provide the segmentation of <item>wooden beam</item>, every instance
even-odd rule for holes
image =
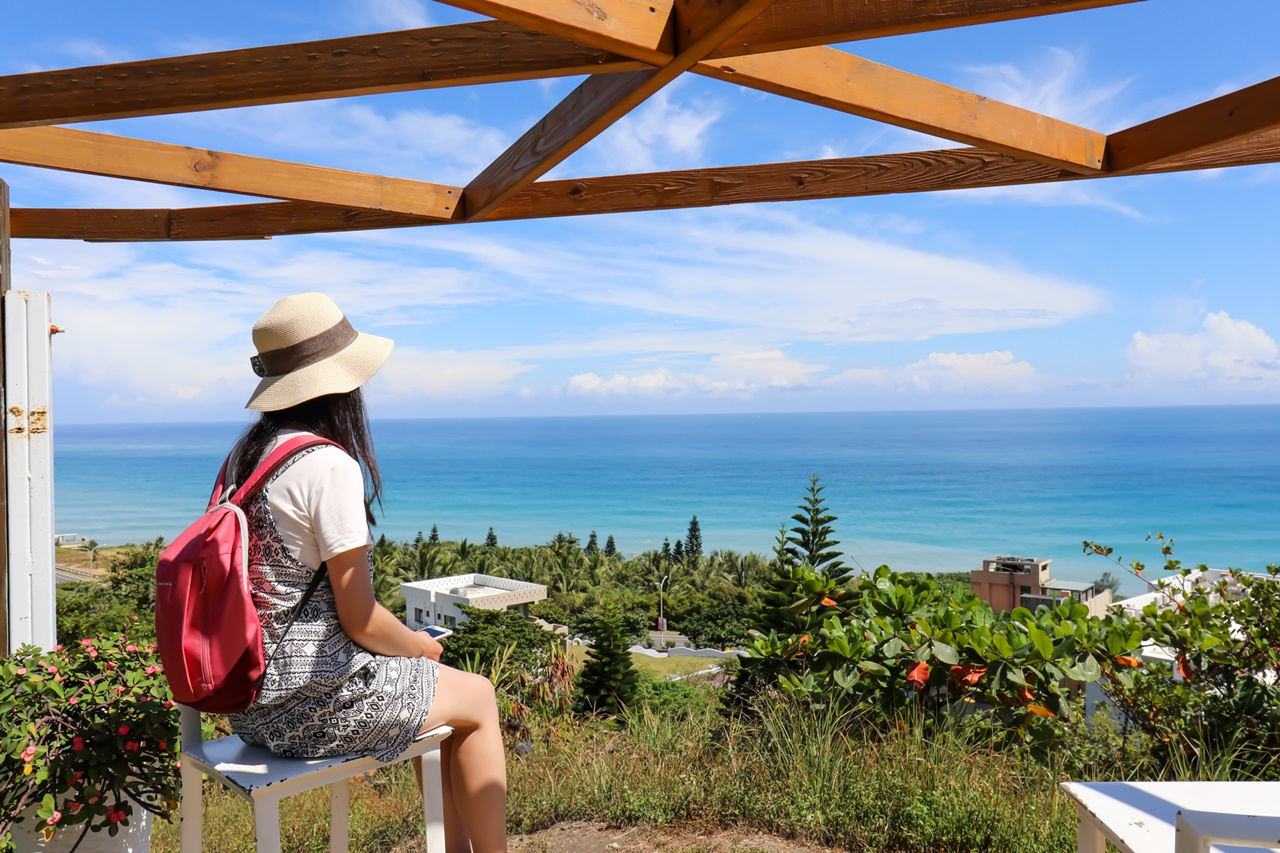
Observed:
[[[170,211],[166,209],[107,209],[19,208],[12,211],[14,233],[26,238],[49,239],[78,239],[94,241],[107,241],[114,240],[143,242],[168,240]]]
[[[465,215],[468,220],[485,218],[521,188],[528,186],[703,58],[710,50],[765,9],[774,0],[678,0],[670,16],[672,25],[663,27],[663,33],[670,29],[683,31],[680,50],[660,69],[590,77],[466,186],[464,194]],[[708,4],[718,12],[712,21],[704,14]],[[617,0],[621,8],[629,8],[629,0]],[[561,8],[557,3],[548,3],[539,8]]]
[[[871,3],[834,0],[781,0],[741,30],[712,54],[711,58],[729,57],[843,42],[1012,20],[1131,3],[1139,0],[879,0]]]
[[[1107,141],[1107,170],[1114,172],[1126,172],[1166,162],[1235,140],[1249,137],[1280,126],[1280,76],[1213,99],[1110,135]]]
[[[536,183],[517,194],[490,218],[495,221],[693,208],[732,204],[844,198],[912,192],[927,192],[1089,180],[1084,176],[994,151],[972,148],[802,162],[690,170]],[[230,239],[419,226],[426,224],[458,224],[458,220],[431,222],[401,215],[321,205],[293,203],[264,203],[159,211],[79,211],[13,210],[14,237],[130,240],[123,224],[140,213],[138,239],[153,239],[151,216],[169,214],[171,240]],[[1138,175],[1280,163],[1280,131],[1273,131],[1142,169]]]
[[[498,21],[482,22],[300,43],[0,77],[0,128],[14,128],[435,88],[454,86],[640,69],[643,62]]]
[[[875,0],[782,0],[721,43],[708,57],[717,58],[921,32],[1124,4],[1141,0]],[[642,0],[537,0],[441,0],[450,5],[627,56],[654,65],[662,65],[674,52],[673,34],[654,19],[666,20],[673,0],[649,2]]]
[[[697,71],[703,75],[840,111],[976,146],[1002,151],[1086,174],[1102,168],[1106,135],[998,101],[827,47],[814,47],[698,64]]]
[[[652,65],[664,65],[675,54],[673,0],[535,0],[441,0],[446,4],[593,47],[627,56]],[[703,0],[714,3],[718,0]]]
[[[461,190],[456,187],[367,174],[54,127],[41,127],[0,131],[0,162],[266,197],[344,205],[446,220],[455,215]]]

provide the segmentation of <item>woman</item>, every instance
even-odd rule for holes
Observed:
[[[391,352],[392,340],[356,332],[336,305],[324,294],[308,293],[279,300],[253,327],[254,371],[262,378],[246,407],[263,413],[237,442],[229,469],[229,482],[243,483],[261,459],[288,438],[311,433],[339,444],[311,447],[292,457],[245,506],[250,535],[250,578],[264,633],[264,652],[269,663],[256,701],[246,712],[230,716],[232,727],[243,739],[288,757],[318,757],[359,751],[388,761],[401,753],[419,733],[446,724],[455,732],[441,747],[448,853],[494,853],[505,850],[505,759],[493,686],[486,678],[438,664],[442,646],[427,634],[412,631],[375,600],[370,565],[372,503],[380,500],[381,484],[360,387],[376,373]],[[328,573],[281,643],[281,635],[306,586],[322,566]]]

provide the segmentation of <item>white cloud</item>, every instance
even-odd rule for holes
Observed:
[[[900,367],[864,367],[843,371],[831,380],[832,386],[863,387],[896,393],[935,394],[954,394],[980,391],[1023,394],[1041,391],[1051,380],[1039,374],[1030,363],[1016,359],[1009,351],[994,351],[985,353],[931,353],[925,359]]]
[[[962,69],[970,78],[974,92],[1065,121],[1091,128],[1105,127],[1116,114],[1116,99],[1133,82],[1131,78],[1111,82],[1101,85],[1089,85],[1085,78],[1085,62],[1082,56],[1060,48],[1049,48],[1034,64],[1023,67],[1010,63],[968,66]]]
[[[370,398],[375,401],[401,401],[407,397],[416,398],[460,400],[474,400],[496,395],[510,389],[507,384],[509,380],[530,369],[529,365],[513,359],[501,351],[485,350],[467,352],[449,351],[429,351],[412,347],[399,347],[371,386]]]
[[[1231,318],[1225,311],[1205,314],[1201,331],[1187,334],[1178,333],[1152,334],[1136,331],[1124,353],[1131,383],[1141,386],[1181,386],[1201,390],[1251,390],[1273,392],[1280,389],[1280,351],[1274,338],[1250,322]]]
[[[392,30],[421,28],[430,26],[430,20],[425,5],[417,0],[362,0],[356,5],[363,19],[373,26]]]
[[[686,104],[673,99],[680,86],[674,86],[660,91],[604,132],[552,174],[557,177],[573,174],[584,174],[581,169],[588,168],[605,173],[643,172],[664,168],[690,168],[699,166],[710,129],[719,121],[722,112],[713,104],[696,100]]]
[[[606,378],[592,371],[571,376],[565,389],[571,394],[599,397],[681,398],[691,396],[751,398],[761,391],[805,388],[810,384],[813,376],[825,369],[825,365],[805,363],[790,358],[778,350],[723,353],[713,357],[703,371],[673,371],[665,367],[653,370],[627,373],[616,372]]]

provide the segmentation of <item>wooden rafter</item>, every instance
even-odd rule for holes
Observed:
[[[714,78],[944,138],[1014,154],[1081,173],[1097,172],[1102,167],[1106,135],[830,48],[812,47],[699,64],[697,72]]]
[[[691,70],[714,78],[970,144],[1009,152],[1085,174],[1102,169],[1105,137],[1100,133],[909,74],[825,46],[699,63]],[[1051,0],[930,0],[873,4],[781,0],[815,39],[869,37],[1075,9],[1112,3],[1064,3]],[[456,4],[569,38],[649,62],[662,62],[662,54],[652,45],[678,37],[680,28],[665,27],[637,10],[653,8],[653,4],[622,3],[617,7],[639,22],[624,27],[611,15],[589,15],[577,0],[545,0],[533,6],[520,0],[458,0]],[[582,91],[577,100],[588,103],[609,103]],[[780,19],[776,3],[768,9],[772,20]],[[703,15],[716,4],[698,3]],[[758,26],[758,17],[747,26]]]
[[[661,32],[678,32],[676,52],[661,69],[591,76],[502,154],[464,189],[464,209],[467,220],[485,218],[523,187],[529,185],[702,59],[709,51],[768,7],[775,0],[678,0]],[[652,14],[655,5],[640,4]],[[706,15],[707,6],[715,9],[716,15]]]
[[[498,21],[473,23],[344,38],[0,77],[0,129],[151,115],[549,77],[634,70],[645,66],[636,60]]]
[[[940,191],[1088,180],[1084,176],[990,150],[959,148],[888,155],[539,182],[521,191],[494,214],[493,220],[516,220],[579,215],[665,210],[733,204],[843,198],[899,193]],[[15,209],[12,216],[14,237],[93,240],[222,239],[419,226],[431,223],[405,216],[374,211],[299,203],[265,203],[171,210],[105,210]],[[1143,175],[1280,162],[1280,131],[1272,131],[1142,169]]]
[[[708,56],[718,58],[936,30],[1138,2],[1142,0],[879,0],[872,2],[845,0],[781,0],[727,39]],[[628,56],[655,65],[663,64],[674,51],[674,32],[664,24],[673,0],[615,0],[605,3],[576,0],[540,0],[535,4],[522,0],[440,0],[446,4]]]
[[[1114,172],[1127,172],[1163,163],[1235,140],[1249,137],[1280,126],[1280,76],[1109,135],[1107,142],[1107,170]]]
[[[446,220],[456,215],[461,188],[456,187],[240,155],[63,128],[39,127],[0,131],[0,162],[273,198],[343,205]]]

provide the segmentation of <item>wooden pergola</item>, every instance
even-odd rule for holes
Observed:
[[[1280,77],[1107,135],[886,66],[828,45],[1118,5],[1136,0],[442,0],[491,21],[0,77],[0,162],[238,194],[268,201],[177,209],[9,209],[6,186],[0,181],[0,292],[10,289],[9,238],[151,241],[250,239],[302,234],[1035,184],[1280,162]],[[584,75],[587,79],[466,186],[451,186],[63,128],[63,124],[511,81]],[[968,146],[873,156],[544,181],[538,179],[654,94],[688,72],[958,142]],[[0,594],[0,652],[8,635],[13,533],[7,527],[6,457],[0,458]]]
[[[166,241],[255,238],[315,233],[1046,183],[1256,164],[1280,161],[1280,77],[1117,132],[1104,134],[870,61],[831,44],[1118,5],[1134,0],[443,0],[493,21],[0,77],[0,162],[242,194],[272,201],[176,209],[12,209],[12,237],[109,241]],[[572,75],[589,75],[577,88],[466,186],[453,186],[268,159],[57,127],[61,124]],[[539,178],[685,72],[693,73],[947,139],[969,146],[886,155],[544,181]]]

